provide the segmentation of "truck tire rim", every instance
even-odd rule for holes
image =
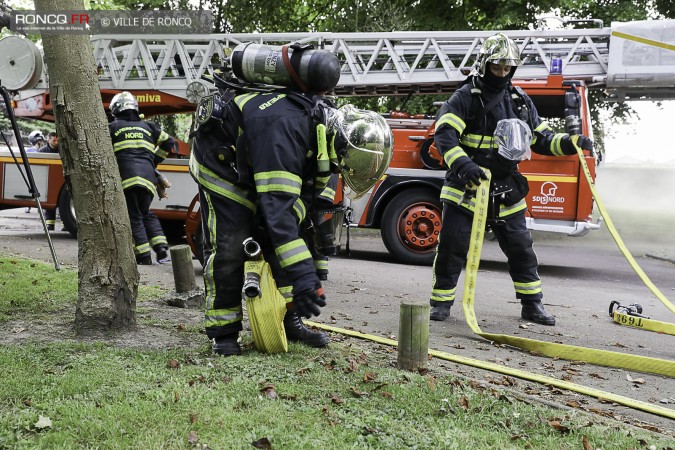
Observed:
[[[402,212],[399,218],[397,230],[399,238],[404,245],[412,251],[420,253],[427,253],[433,250],[438,242],[441,226],[441,215],[439,210],[432,204],[424,202],[420,202],[411,205]]]

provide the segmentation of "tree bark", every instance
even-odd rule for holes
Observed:
[[[120,177],[102,104],[92,47],[88,35],[43,35],[44,51],[48,68],[50,96],[55,116],[65,179],[73,199],[78,226],[78,295],[75,322],[76,332],[81,335],[90,335],[108,331],[134,329],[136,325],[135,311],[139,276],[134,256],[131,229]],[[85,10],[81,0],[35,0],[35,8],[39,11]]]

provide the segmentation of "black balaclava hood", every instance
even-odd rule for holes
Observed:
[[[493,74],[490,67],[493,63],[487,62],[485,69],[485,73],[482,79],[485,85],[494,90],[498,91],[502,89],[509,83],[513,76],[517,67],[512,66],[511,71],[507,75],[503,77],[499,77]]]

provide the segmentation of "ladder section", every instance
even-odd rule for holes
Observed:
[[[310,43],[335,53],[341,63],[341,77],[335,90],[337,95],[391,95],[413,93],[436,93],[451,92],[466,78],[485,39],[495,33],[490,31],[459,31],[453,32],[332,33],[291,33],[192,35],[171,36],[167,35],[99,35],[92,38],[101,89],[128,90],[160,90],[185,99],[187,86],[195,82],[200,83],[202,75],[210,73],[214,65],[219,65],[229,51],[241,43],[252,42],[270,45],[280,45],[292,42]],[[505,31],[507,35],[514,39],[522,50],[524,64],[516,73],[517,79],[546,79],[553,57],[562,60],[562,72],[565,78],[588,80],[604,79],[606,75],[610,30],[604,28],[585,30],[532,31]],[[47,88],[44,78],[41,87]]]
[[[675,99],[675,19],[655,21],[638,21],[623,23],[613,23],[609,59],[609,68],[605,84],[612,89],[609,95],[618,101],[629,100],[656,100]]]

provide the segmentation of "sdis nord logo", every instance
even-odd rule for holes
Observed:
[[[533,201],[541,203],[543,205],[550,203],[564,203],[565,200],[564,197],[556,196],[556,194],[558,187],[555,183],[551,182],[546,182],[541,185],[541,195],[536,195],[532,197]]]

